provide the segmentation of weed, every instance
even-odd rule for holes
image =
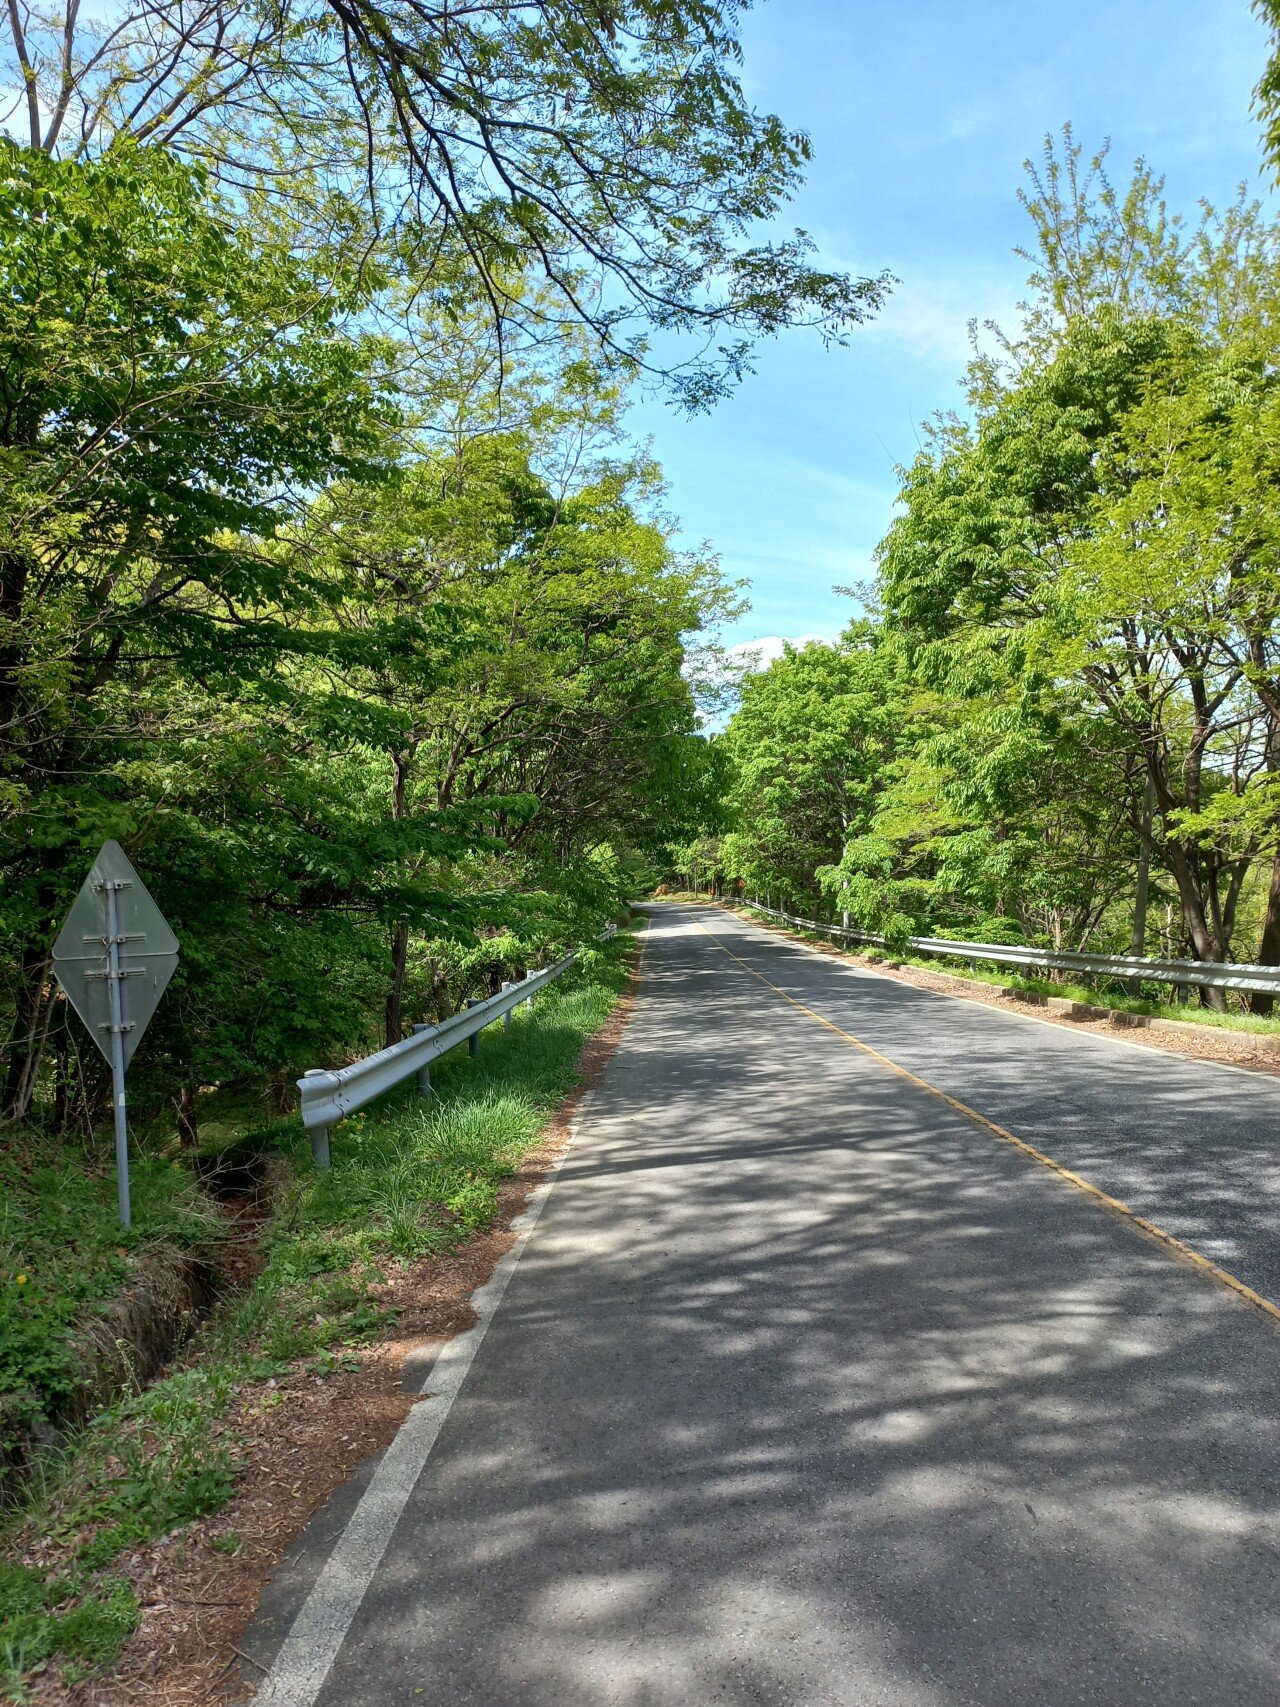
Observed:
[[[0,1199],[5,1204],[0,1229],[0,1391],[7,1399],[0,1411],[0,1452],[14,1448],[25,1434],[48,1420],[70,1393],[76,1375],[71,1333],[78,1320],[120,1289],[136,1251],[159,1240],[184,1246],[205,1241],[221,1231],[220,1222],[192,1179],[145,1155],[137,1159],[133,1179],[134,1226],[128,1232],[120,1227],[116,1214],[114,1181],[106,1175],[89,1172],[40,1134],[24,1132],[22,1145],[0,1153]]]
[[[64,1679],[72,1683],[87,1670],[112,1660],[138,1621],[138,1604],[128,1584],[117,1578],[102,1578],[86,1591],[78,1593],[69,1579],[47,1579],[39,1572],[17,1564],[0,1562],[0,1684],[10,1699],[19,1701],[25,1698],[25,1679],[56,1658],[62,1658]]]

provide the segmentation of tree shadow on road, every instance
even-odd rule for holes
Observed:
[[[1270,1703],[1280,1699],[1276,1537],[1280,1336],[1272,1323],[971,1122],[779,1004],[766,1010],[723,958],[676,946],[647,972],[644,1003],[413,1497],[321,1700],[468,1702],[528,1707],[795,1704]]]

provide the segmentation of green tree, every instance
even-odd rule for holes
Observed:
[[[1264,351],[1274,339],[1275,232],[1243,202],[1186,234],[1165,211],[1159,184],[1141,163],[1125,196],[1113,191],[1098,164],[1087,174],[1069,138],[1065,168],[1052,156],[1028,200],[1042,256],[1022,336],[970,371],[973,420],[939,422],[930,448],[904,477],[905,510],[881,550],[886,615],[927,683],[950,694],[1007,703],[1064,689],[1104,732],[1088,744],[1112,769],[1111,796],[1128,802],[1132,834],[1139,835],[1143,784],[1149,776],[1156,801],[1151,852],[1175,881],[1192,952],[1208,960],[1229,955],[1242,891],[1259,853],[1276,845],[1248,829],[1264,814],[1275,723],[1268,705],[1275,584],[1265,493],[1274,476],[1263,453],[1271,402]]]
[[[895,762],[887,769],[866,831],[848,841],[840,863],[826,873],[825,882],[863,927],[900,939],[911,934],[949,935],[978,940],[1037,942],[1056,948],[1087,948],[1109,921],[1115,903],[1131,886],[1137,848],[1130,822],[1130,793],[1107,745],[1109,730],[1069,693],[1055,689],[1032,696],[1022,685],[1012,693],[956,696],[917,689],[900,722]]]
[[[122,737],[155,738],[147,683],[154,674],[232,692],[287,643],[280,612],[314,607],[321,591],[275,543],[310,489],[339,472],[369,472],[378,449],[376,351],[343,326],[344,282],[317,274],[281,248],[243,238],[204,199],[200,174],[153,150],[119,150],[102,162],[74,165],[2,141],[0,151],[0,459],[0,857],[14,1037],[8,1056],[5,1107],[19,1113],[27,1104],[50,1010],[46,960],[51,932],[88,858],[106,834],[128,837],[138,824],[133,805],[112,768]]]
[[[18,0],[8,8],[8,83],[34,148],[79,159],[127,140],[177,149],[208,164],[230,192],[253,188],[289,201],[306,239],[376,247],[421,289],[428,281],[450,294],[460,259],[497,323],[537,334],[551,313],[583,323],[618,358],[664,372],[686,406],[705,407],[742,374],[754,339],[808,323],[837,339],[880,303],[885,279],[855,279],[815,264],[813,242],[802,230],[774,239],[760,236],[794,194],[810,154],[807,136],[750,107],[738,80],[737,0],[476,0],[462,7],[403,0],[290,0],[192,9],[181,0],[127,0],[104,24],[84,15],[75,0],[46,7]],[[529,298],[528,276],[546,280],[549,296]]]
[[[729,808],[733,827],[722,848],[726,871],[755,891],[767,890],[798,902],[816,897],[818,870],[838,864],[850,839],[865,832],[895,749],[900,708],[899,683],[872,627],[855,623],[835,647],[815,642],[799,649],[787,647],[782,657],[744,682],[741,703],[722,738],[730,769]]]
[[[1253,0],[1253,10],[1267,28],[1270,40],[1270,53],[1255,91],[1254,101],[1255,109],[1263,123],[1265,150],[1274,167],[1280,160],[1280,0]]]
[[[614,908],[603,851],[650,854],[667,836],[682,799],[695,711],[683,670],[685,637],[714,622],[728,600],[714,565],[672,551],[662,527],[642,515],[656,488],[656,471],[644,460],[581,455],[583,430],[609,447],[614,436],[608,381],[575,372],[553,377],[541,403],[518,412],[521,425],[510,428],[472,398],[448,410],[448,432],[428,435],[414,462],[370,489],[335,486],[315,507],[306,532],[326,561],[339,624],[348,642],[320,665],[338,710],[327,715],[378,748],[389,817],[404,826],[466,822],[484,828],[502,859],[442,868],[432,845],[406,850],[401,909],[390,922],[391,973],[386,1010],[387,1038],[398,1037],[423,912],[441,918],[440,892],[463,882],[475,916],[551,915],[567,906]]]

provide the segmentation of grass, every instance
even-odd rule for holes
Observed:
[[[574,1064],[584,1044],[604,1024],[626,981],[628,934],[592,952],[570,982],[546,991],[532,1008],[484,1034],[476,1062],[460,1048],[432,1068],[436,1097],[425,1104],[409,1087],[343,1123],[332,1133],[333,1168],[317,1175],[299,1121],[285,1122],[255,1136],[287,1157],[292,1176],[265,1234],[266,1268],[248,1291],[219,1305],[183,1366],[108,1407],[66,1444],[38,1457],[21,1505],[9,1513],[0,1534],[0,1691],[19,1701],[32,1674],[53,1665],[70,1677],[110,1661],[137,1622],[138,1610],[128,1585],[110,1569],[123,1552],[221,1507],[234,1491],[240,1459],[228,1412],[243,1386],[281,1376],[300,1363],[321,1376],[380,1333],[389,1320],[381,1286],[399,1265],[449,1250],[493,1222],[501,1186],[538,1142],[549,1117],[574,1084]],[[83,1301],[120,1283],[119,1231],[94,1185],[87,1196],[69,1168],[58,1173],[79,1209],[85,1249],[74,1259],[67,1239],[47,1237],[43,1246],[50,1269],[38,1318],[54,1340]],[[175,1186],[155,1197],[150,1220],[139,1215],[135,1242],[165,1232],[187,1238],[200,1225],[196,1197]],[[37,1541],[56,1554],[56,1566],[32,1569]],[[15,1240],[14,1259],[36,1266]]]
[[[118,1578],[103,1577],[93,1590],[74,1599],[72,1584],[61,1580],[48,1580],[37,1570],[0,1561],[0,1608],[4,1609],[0,1642],[0,1681],[13,1699],[22,1700],[25,1679],[36,1668],[59,1656],[65,1681],[75,1682],[92,1668],[113,1658],[138,1621],[138,1607],[129,1585]]]
[[[1280,1037],[1280,1018],[1241,1012],[1218,1013],[1193,1002],[1182,1005],[1147,996],[1134,996],[1116,986],[1119,981],[1103,981],[1097,986],[1024,976],[1011,969],[971,965],[967,962],[941,956],[858,947],[849,951],[875,963],[891,959],[911,967],[939,972],[989,987],[998,987],[1014,993],[1072,1000],[1115,1011],[1143,1015],[1169,1023],[1193,1023],[1213,1026],[1229,1032]],[[832,945],[832,940],[823,934],[787,926],[790,934],[811,942]],[[761,914],[758,919],[767,926],[778,923]]]
[[[222,1224],[185,1164],[143,1153],[132,1170],[133,1227],[126,1231],[118,1221],[114,1170],[89,1170],[82,1157],[46,1136],[26,1130],[0,1156],[0,1451],[22,1430],[44,1425],[71,1393],[76,1371],[69,1334],[76,1321],[102,1307],[124,1285],[134,1256],[159,1241],[181,1246],[204,1244],[222,1232]]]

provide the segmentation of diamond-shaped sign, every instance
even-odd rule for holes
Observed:
[[[123,939],[119,946],[124,1065],[128,1065],[171,977],[178,961],[178,941],[125,854],[114,840],[102,847],[53,948],[54,969],[62,988],[106,1059],[111,1062],[111,1015],[107,885],[114,885],[117,936]]]

